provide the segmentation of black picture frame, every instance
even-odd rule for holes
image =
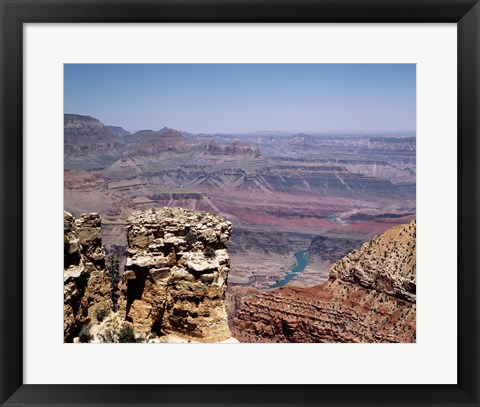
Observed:
[[[1,37],[0,184],[0,245],[1,357],[0,402],[2,406],[104,406],[109,405],[128,406],[208,406],[212,405],[253,406],[339,405],[452,406],[479,406],[480,375],[479,328],[479,251],[480,157],[479,153],[480,129],[480,0],[261,0],[257,1],[241,0],[100,0],[96,1],[62,0],[0,0]],[[364,22],[373,23],[418,22],[427,23],[448,22],[457,24],[458,35],[458,214],[449,215],[458,219],[458,385],[452,385],[148,385],[23,385],[23,208],[23,23],[65,23],[92,22],[110,23],[183,22],[265,22],[269,23],[288,22]]]

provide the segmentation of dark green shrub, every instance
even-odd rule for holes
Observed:
[[[79,335],[79,339],[81,343],[89,343],[92,338],[92,337],[90,333],[90,325],[88,324],[84,324],[81,328]]]
[[[211,247],[207,247],[204,252],[204,255],[208,258],[213,258],[217,255],[216,254],[215,250]]]
[[[98,308],[96,312],[96,317],[99,322],[101,322],[107,317],[110,312],[110,310],[106,307],[101,307],[103,308]]]
[[[119,342],[122,343],[135,343],[136,341],[134,333],[133,328],[130,324],[124,323],[121,328],[119,334]]]
[[[195,234],[191,229],[186,235],[185,238],[186,243],[190,245],[194,243],[197,239],[196,235]]]

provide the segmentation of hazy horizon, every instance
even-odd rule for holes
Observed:
[[[142,130],[158,130],[165,127],[196,134],[308,133],[312,134],[395,133],[416,133],[416,66],[412,64],[64,64],[64,112],[95,117],[106,125],[119,126],[132,133]]]
[[[334,131],[299,130],[292,130],[288,131],[282,130],[255,130],[244,132],[188,132],[183,129],[173,127],[166,125],[161,125],[153,128],[143,128],[133,131],[129,131],[132,135],[140,131],[160,131],[165,128],[169,128],[178,131],[188,133],[192,135],[208,135],[213,136],[217,135],[232,136],[272,135],[278,135],[285,136],[301,134],[316,135],[352,135],[352,136],[368,134],[377,135],[391,135],[393,134],[397,136],[416,136],[416,130],[377,130],[373,129],[369,130],[341,129]],[[99,115],[91,114],[81,114],[74,112],[65,112],[64,115],[75,115],[89,117],[99,120],[104,126],[120,127],[123,129],[128,131],[129,130],[115,123],[107,123],[103,121]]]

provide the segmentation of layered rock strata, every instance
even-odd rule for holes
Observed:
[[[64,114],[64,158],[65,168],[80,170],[93,170],[105,168],[120,158],[121,154],[125,147],[125,141],[113,132],[112,132],[97,119],[87,116],[71,114]]]
[[[156,336],[174,335],[189,340],[203,342],[217,342],[225,340],[231,336],[227,321],[225,294],[230,263],[225,243],[230,237],[232,229],[231,223],[209,213],[177,208],[161,208],[135,213],[127,219],[127,260],[121,284],[120,312],[124,313],[126,320],[133,323],[135,335],[143,341]]]
[[[64,211],[64,342],[71,342],[79,333],[81,326],[89,322],[99,306],[110,308],[109,279],[104,270],[105,264],[104,249],[102,245],[101,232],[101,219],[97,213],[83,213],[78,220],[70,213]]]
[[[243,342],[416,342],[416,222],[412,220],[410,224],[397,226],[361,246],[333,265],[331,271],[329,281],[322,285],[308,288],[287,287],[266,291],[248,297],[233,322],[234,336]]]
[[[379,237],[363,244],[358,250],[354,250],[342,259],[333,264],[330,274],[330,280],[338,279],[344,282],[355,284],[367,289],[372,289],[412,303],[416,303],[416,220],[408,224],[396,226],[388,230]]]

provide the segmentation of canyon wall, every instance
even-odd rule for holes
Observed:
[[[334,264],[331,269],[329,281],[322,285],[307,288],[287,287],[259,292],[255,295],[249,294],[232,323],[234,336],[242,342],[416,342],[416,222],[412,220],[411,224],[401,225],[390,229],[383,234],[364,244]]]

